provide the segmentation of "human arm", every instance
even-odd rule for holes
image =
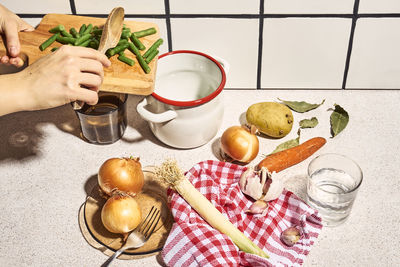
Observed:
[[[38,60],[20,72],[12,74],[0,75],[0,116],[13,112],[45,109],[58,106],[79,100],[91,104],[96,104],[98,100],[97,92],[102,82],[104,75],[103,67],[107,67],[111,64],[107,57],[94,49],[81,47],[76,47],[64,45],[54,52]]]

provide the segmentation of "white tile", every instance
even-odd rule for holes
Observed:
[[[55,1],[49,0],[36,0],[32,1],[22,0],[2,0],[0,3],[15,13],[37,14],[56,13],[67,14],[71,14],[70,2],[67,0],[59,0]]]
[[[280,14],[350,14],[353,12],[354,0],[295,0],[265,0],[264,3],[264,13]]]
[[[341,88],[343,77],[351,25],[351,19],[328,18],[324,19],[316,18],[312,19],[308,18],[282,18],[280,19],[265,19],[264,24],[262,65],[261,88],[268,88]]]
[[[164,14],[165,12],[164,0],[153,0],[149,1],[137,0],[119,0],[109,1],[87,0],[75,0],[76,10],[78,14],[108,14],[113,8],[118,7],[123,7],[126,14]]]
[[[226,60],[230,65],[230,71],[227,76],[226,88],[256,88],[256,82],[257,63],[258,53],[258,19],[217,19],[171,19],[172,44],[173,50],[187,49],[188,50],[195,50],[220,57]]]
[[[170,13],[173,14],[259,14],[259,1],[228,0],[204,0],[200,1],[196,0],[170,0]]]
[[[149,22],[157,24],[159,28],[159,32],[160,38],[164,39],[163,40],[163,43],[159,48],[160,53],[158,54],[160,55],[164,53],[168,52],[168,38],[167,34],[166,25],[165,19],[156,19],[150,18],[152,19],[146,18],[133,18],[131,19],[129,18],[125,20],[132,21]]]
[[[358,19],[356,26],[348,76],[346,88],[400,89],[400,48],[400,36],[397,34],[400,27],[400,18],[366,18],[364,19]]]
[[[24,20],[32,26],[34,27],[38,26],[42,19],[43,18],[23,18],[23,20]]]
[[[374,0],[361,0],[359,6],[359,13],[400,13],[400,1],[396,0],[378,0],[380,1]]]

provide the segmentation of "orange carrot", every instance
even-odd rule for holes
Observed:
[[[271,172],[279,172],[287,168],[299,163],[304,160],[310,156],[314,153],[326,143],[326,139],[322,137],[315,137],[299,145],[273,154],[268,156],[261,161],[258,165],[258,169],[261,169],[261,167],[265,167]]]

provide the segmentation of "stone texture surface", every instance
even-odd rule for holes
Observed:
[[[344,154],[358,162],[364,172],[364,178],[350,217],[344,224],[334,228],[324,228],[306,261],[304,266],[397,266],[400,258],[400,235],[397,229],[400,222],[400,184],[399,180],[400,148],[398,124],[400,120],[398,103],[400,91],[342,90],[263,90],[224,90],[225,110],[223,124],[217,136],[207,144],[199,148],[186,150],[173,149],[162,144],[153,136],[146,122],[139,117],[135,109],[142,96],[131,96],[128,102],[128,127],[123,139],[111,145],[100,146],[86,143],[79,136],[78,120],[69,105],[45,111],[26,112],[0,117],[0,201],[1,205],[0,222],[0,266],[99,266],[107,259],[106,255],[90,246],[79,231],[78,212],[88,193],[89,185],[95,181],[98,168],[109,157],[140,156],[143,166],[160,164],[165,158],[174,157],[186,171],[199,161],[218,158],[219,137],[226,128],[243,122],[246,109],[251,104],[263,101],[276,101],[277,97],[287,100],[302,100],[312,103],[319,103],[326,98],[325,104],[317,109],[304,114],[294,113],[294,128],[288,136],[280,140],[260,137],[260,152],[253,165],[282,142],[295,137],[299,120],[316,116],[320,123],[316,128],[302,130],[300,142],[317,135],[326,137],[329,142],[315,155],[332,152]],[[350,113],[350,121],[346,129],[334,139],[330,138],[328,109],[335,103],[339,104]],[[286,187],[304,199],[306,169],[311,158],[285,171],[288,181]],[[158,256],[132,261],[119,260],[115,265],[124,266],[158,266],[163,263]]]

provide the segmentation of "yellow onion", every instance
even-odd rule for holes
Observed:
[[[134,198],[126,194],[120,192],[113,195],[107,200],[102,209],[101,214],[101,219],[104,226],[107,230],[113,233],[119,233],[123,234],[127,233],[131,231],[137,227],[141,221],[142,216],[141,211],[137,202]]]
[[[259,142],[257,137],[255,134],[245,127],[239,126],[232,126],[225,130],[221,138],[221,147],[222,151],[234,160],[239,161],[244,163],[248,163],[254,159],[257,155],[259,151]]]
[[[118,190],[124,192],[129,195],[134,196],[142,190],[144,183],[144,175],[138,158],[110,158],[102,164],[99,170],[98,177],[98,182],[100,187],[103,192],[109,196],[111,196],[113,190]]]

